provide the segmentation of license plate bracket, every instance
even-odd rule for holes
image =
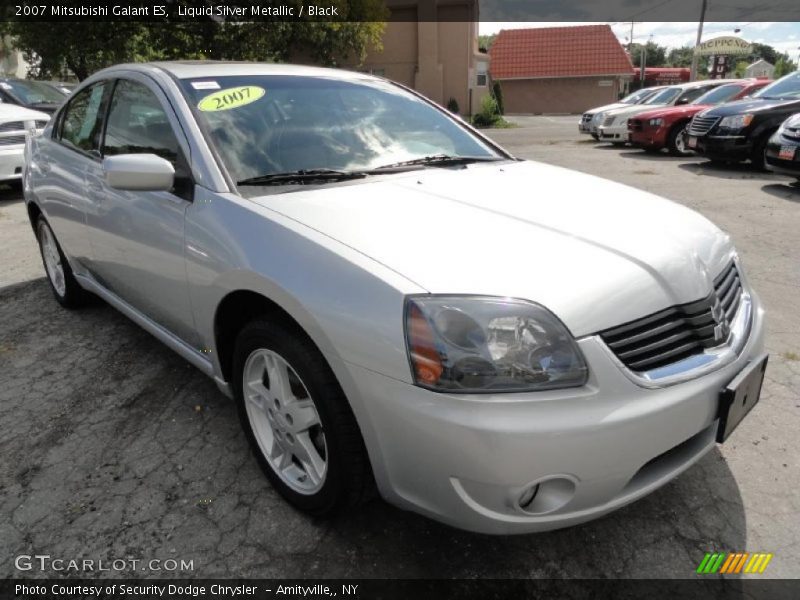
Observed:
[[[719,424],[716,441],[721,444],[726,440],[758,402],[759,400],[765,372],[769,355],[763,354],[750,362],[720,393],[718,414]]]
[[[778,156],[779,159],[786,160],[790,160],[788,161],[794,160],[796,149],[794,146],[781,146]]]

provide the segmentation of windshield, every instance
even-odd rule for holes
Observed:
[[[646,105],[655,104],[667,104],[677,97],[681,90],[680,88],[669,87],[655,94],[643,103]]]
[[[787,99],[800,97],[800,72],[796,71],[788,75],[763,88],[752,96],[755,98],[774,99]]]
[[[641,103],[654,93],[655,93],[655,90],[649,89],[642,89],[627,96],[620,101],[620,103],[632,105]]]
[[[0,82],[0,86],[18,101],[26,105],[33,105],[43,103],[60,103],[65,99],[65,95],[47,85],[40,82],[27,80],[9,80]]]
[[[715,88],[702,95],[693,101],[692,104],[705,105],[719,104],[729,100],[741,92],[744,86],[740,84],[727,84]]]
[[[368,170],[391,164],[437,155],[489,158],[500,156],[488,145],[423,100],[397,86],[385,81],[369,79],[346,80],[320,76],[255,75],[247,76],[210,77],[182,81],[183,88],[192,105],[197,107],[195,114],[206,130],[232,177],[237,181],[273,174],[310,170],[329,169],[344,171]]]

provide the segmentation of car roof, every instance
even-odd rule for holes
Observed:
[[[320,67],[277,63],[222,61],[189,60],[185,61],[164,61],[140,63],[121,64],[105,69],[101,72],[109,72],[120,69],[146,71],[153,68],[165,71],[179,79],[189,79],[203,77],[241,76],[246,75],[282,75],[305,76],[321,76],[346,80],[367,79],[379,79],[364,73]]]

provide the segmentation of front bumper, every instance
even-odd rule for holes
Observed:
[[[24,165],[24,143],[18,145],[8,146],[0,148],[0,181],[20,179]]]
[[[794,140],[791,141],[772,138],[768,143],[765,156],[765,167],[771,171],[782,174],[800,178],[800,141]],[[782,147],[795,147],[794,156],[792,160],[778,158]]]
[[[662,148],[666,146],[666,142],[668,127],[651,127],[647,126],[639,130],[629,130],[630,143],[634,146],[642,148]]]
[[[668,387],[646,390],[620,371],[597,336],[587,337],[578,342],[591,368],[590,379],[583,388],[535,393],[464,396],[437,394],[354,365],[348,365],[363,411],[360,417],[380,492],[388,501],[462,529],[495,534],[525,533],[566,527],[596,518],[646,495],[684,471],[715,445],[719,391],[752,359],[763,351],[764,316],[755,296],[753,320],[748,341],[735,361],[701,377]],[[538,483],[539,490],[527,511],[519,506],[520,495]]]
[[[707,135],[697,138],[697,145],[693,150],[702,155],[708,158],[718,160],[743,161],[750,158],[753,148],[751,140],[745,136],[714,136]]]
[[[598,136],[601,141],[618,142],[628,142],[629,138],[629,135],[626,122],[619,125],[615,124],[608,126],[602,126],[598,127]]]

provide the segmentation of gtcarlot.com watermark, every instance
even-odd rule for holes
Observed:
[[[105,559],[73,559],[41,554],[43,555],[18,555],[15,560],[15,566],[18,571],[66,572],[74,573],[149,571],[154,572],[181,572],[194,570],[194,560],[174,559],[147,559],[127,558]]]

